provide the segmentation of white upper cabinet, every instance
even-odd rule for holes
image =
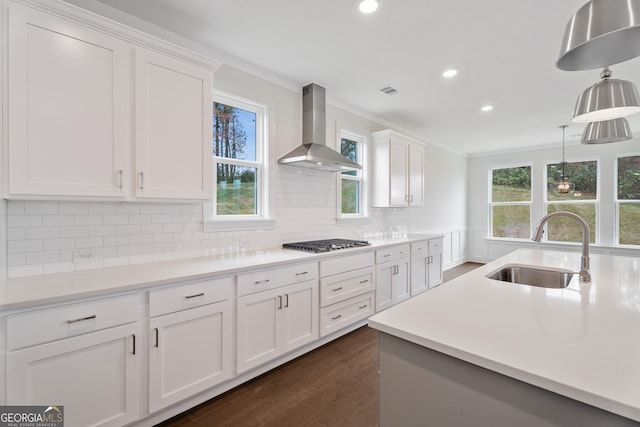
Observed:
[[[136,96],[136,197],[164,197],[178,199],[206,199],[211,197],[212,185],[211,162],[212,140],[212,98],[206,95],[212,93],[212,72],[148,50],[138,49],[135,54]]]
[[[395,207],[420,206],[424,204],[424,146],[416,141],[390,130],[373,133],[373,187],[372,198],[374,207]]]
[[[24,5],[19,2],[7,2],[7,48],[5,52],[8,88],[5,98],[9,129],[5,143],[8,154],[8,179],[4,189],[6,198],[113,198],[210,199],[212,188],[211,140],[212,136],[212,94],[214,63],[203,57],[62,3],[40,0]]]
[[[9,3],[7,56],[8,76],[8,117],[9,193],[13,195],[102,196],[125,197],[124,183],[129,169],[130,119],[130,46],[121,40],[14,3]]]

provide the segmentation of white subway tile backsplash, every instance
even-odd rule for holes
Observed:
[[[39,264],[48,263],[59,262],[59,252],[56,250],[52,251],[30,252],[26,253],[26,264]]]
[[[90,226],[103,225],[103,215],[75,215],[74,220],[75,225],[79,226],[86,225]]]
[[[74,215],[42,215],[42,226],[69,226],[74,225]]]
[[[90,226],[65,226],[59,228],[59,237],[86,237],[91,235],[90,230]]]
[[[42,215],[12,215],[10,213],[7,217],[7,224],[8,228],[19,227],[41,227],[43,223]]]
[[[116,210],[116,203],[94,203],[89,205],[89,214],[111,215],[115,214]]]
[[[336,237],[373,239],[406,234],[408,217],[407,209],[371,209],[371,222],[364,225],[343,223],[336,225],[336,175],[313,171],[286,170],[278,168],[272,172],[272,179],[278,183],[272,193],[271,214],[277,221],[274,229],[251,231],[226,231],[204,232],[202,227],[204,203],[180,203],[7,201],[8,277],[18,277],[170,260],[205,256],[230,254],[275,248],[285,242]],[[96,262],[73,263],[73,251],[84,248],[96,248]]]
[[[91,226],[90,229],[90,235],[93,236],[105,236],[112,235],[116,234],[117,228],[115,225],[107,225],[103,226]]]
[[[58,207],[58,213],[62,215],[70,214],[77,215],[88,215],[89,211],[89,203],[60,203]]]

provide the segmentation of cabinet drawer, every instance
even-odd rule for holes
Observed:
[[[320,262],[320,273],[321,277],[333,275],[350,271],[367,267],[374,265],[374,251],[367,252],[324,260]]]
[[[411,254],[412,258],[420,258],[428,256],[429,248],[429,241],[423,241],[421,242],[412,243],[411,246]]]
[[[292,284],[310,280],[317,279],[318,275],[318,262],[295,264],[273,269],[267,269],[237,275],[238,296],[241,296],[276,288]]]
[[[436,239],[434,240],[429,240],[429,255],[433,255],[435,254],[442,253],[443,251],[443,240],[441,239]]]
[[[375,288],[373,279],[374,271],[373,267],[366,268],[326,277],[321,278],[320,297],[321,308],[322,307],[362,294],[370,291]]]
[[[228,277],[181,284],[165,288],[153,290],[149,291],[149,316],[153,317],[164,314],[191,308],[229,299],[233,298],[233,282],[231,277]]]
[[[401,245],[399,246],[394,246],[387,248],[381,249],[376,251],[376,263],[379,264],[397,260],[409,256],[410,250],[409,245]]]
[[[21,348],[95,331],[140,320],[140,310],[141,306],[139,293],[125,295],[89,301],[14,314],[7,317],[7,345],[10,350]]]
[[[321,309],[320,320],[320,335],[324,336],[342,328],[350,325],[360,320],[367,318],[375,313],[374,292],[349,299]]]

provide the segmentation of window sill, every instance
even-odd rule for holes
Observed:
[[[206,221],[203,222],[203,232],[224,231],[232,231],[255,230],[266,230],[275,228],[276,221],[272,219],[254,219],[248,220],[242,219],[244,220],[228,220]]]
[[[339,225],[363,225],[370,224],[372,220],[371,219],[370,217],[341,217],[336,219],[336,224]]]

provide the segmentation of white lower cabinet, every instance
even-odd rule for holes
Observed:
[[[411,265],[410,269],[411,281],[411,295],[413,296],[425,291],[442,283],[443,278],[442,273],[442,239],[440,238],[414,243],[411,246]]]
[[[151,413],[205,390],[231,378],[233,373],[232,368],[233,345],[232,340],[233,324],[232,279],[224,278],[150,291],[150,313],[181,310],[151,318],[149,322],[150,339],[149,346],[149,409]]]
[[[318,314],[319,304],[317,279],[299,283],[239,297],[237,301],[237,372],[242,373],[288,352],[318,339]]]
[[[367,318],[375,313],[374,290],[375,290],[374,257],[373,252],[339,257],[321,261],[320,266],[321,275],[320,290],[320,336],[324,336],[351,325],[356,322]]]
[[[410,276],[409,278],[410,249],[408,245],[403,245],[383,249],[376,251],[376,262],[378,263],[376,269],[376,311],[380,311],[390,307],[397,303],[410,297]]]
[[[64,405],[65,426],[73,427],[98,426],[122,426],[140,417],[140,401],[144,346],[142,340],[142,325],[140,321],[120,325],[118,313],[107,314],[105,329],[93,330],[103,319],[100,310],[101,302],[71,305],[66,309],[43,309],[9,316],[7,329],[8,341],[15,344],[22,341],[14,336],[30,329],[41,329],[53,331],[62,324],[70,337],[41,343],[18,349],[9,348],[7,355],[7,405]],[[115,301],[121,301],[122,317],[126,319],[139,312],[130,313],[129,296],[120,300],[116,296]],[[87,309],[82,317],[74,317],[82,310]],[[133,310],[139,310],[139,299],[133,295],[138,304]],[[97,308],[97,312],[91,310]]]

